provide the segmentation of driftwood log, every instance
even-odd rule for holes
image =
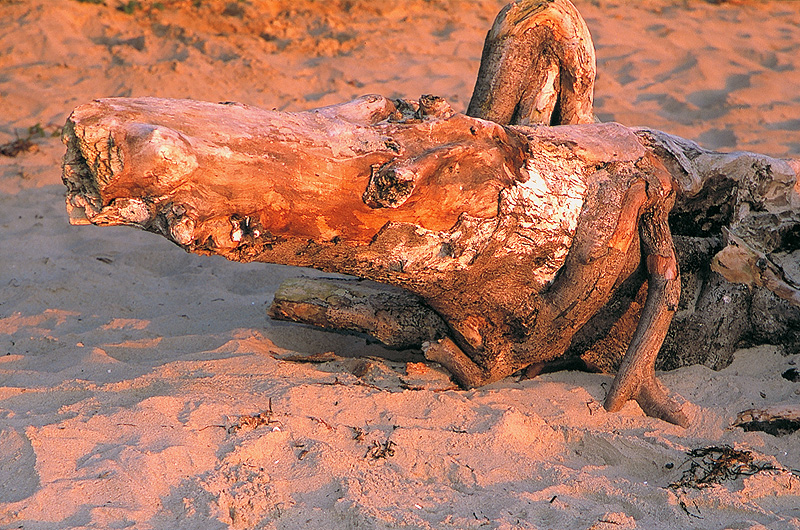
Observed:
[[[760,295],[763,313],[772,315],[773,333],[798,342],[800,215],[799,164],[748,153],[719,154],[661,132],[590,122],[595,53],[585,24],[569,1],[517,1],[501,12],[488,36],[468,116],[454,112],[443,99],[424,95],[418,102],[367,96],[348,103],[299,113],[268,111],[239,104],[144,98],[99,100],[76,108],[65,125],[63,179],[68,188],[67,207],[72,223],[125,224],[160,233],[188,251],[222,255],[234,261],[266,261],[344,273],[399,287],[415,295],[422,310],[404,321],[396,310],[412,303],[339,286],[336,296],[279,297],[271,313],[303,321],[376,333],[386,322],[431,330],[397,345],[428,339],[426,357],[445,366],[464,387],[480,386],[570,352],[606,369],[620,368],[605,403],[612,412],[634,398],[646,413],[684,426],[689,421],[679,402],[669,397],[655,377],[654,364],[676,310],[683,313],[688,326],[716,322],[717,330],[698,330],[699,349],[713,347],[728,314],[713,305],[729,302],[749,325],[733,342],[753,335],[752,309]],[[679,264],[688,272],[690,301],[681,298]]]
[[[800,429],[800,406],[796,403],[789,403],[787,404],[781,404],[761,409],[749,409],[739,413],[733,425],[747,431],[752,431],[756,430],[766,432],[776,436],[790,434]]]

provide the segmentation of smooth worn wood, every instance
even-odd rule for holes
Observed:
[[[588,27],[572,3],[567,0],[530,0],[512,2],[501,10],[486,37],[475,88],[467,111],[468,115],[504,124],[523,125],[543,124],[554,125],[593,123],[593,91],[596,69],[594,47]]]
[[[127,224],[158,233],[190,252],[221,255],[236,261],[265,261],[349,274],[402,288],[414,294],[446,324],[446,336],[425,346],[427,358],[442,363],[465,388],[494,382],[526,367],[577,352],[588,364],[620,369],[605,404],[612,411],[634,398],[646,413],[684,426],[689,418],[656,380],[654,368],[661,343],[680,344],[684,337],[700,337],[705,350],[728,331],[719,326],[744,313],[748,324],[730,332],[737,339],[769,322],[772,336],[791,344],[799,322],[800,191],[796,175],[800,165],[749,153],[719,154],[661,132],[590,122],[594,62],[576,51],[592,45],[587,33],[576,41],[585,25],[569,2],[516,1],[499,16],[489,36],[470,112],[481,118],[455,113],[443,99],[427,95],[416,101],[367,96],[348,103],[299,113],[268,111],[244,105],[147,98],[98,100],[75,109],[64,128],[65,154],[63,173],[71,222],[104,225]],[[317,294],[282,312],[299,320],[378,334],[377,314],[369,304],[348,313]],[[550,80],[552,69],[523,58],[515,41],[534,54],[546,53],[531,44],[548,42],[560,72]],[[581,122],[560,127],[511,125],[531,122],[538,111],[550,122]],[[776,318],[751,318],[752,307]],[[508,90],[521,82],[531,92]]]

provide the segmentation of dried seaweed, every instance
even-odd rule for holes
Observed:
[[[353,432],[353,439],[357,441],[362,441],[364,438],[365,434],[366,434],[364,430],[359,427],[355,426],[351,426],[350,428]]]
[[[15,157],[23,153],[38,151],[38,146],[29,139],[31,138],[17,138],[16,140],[0,145],[0,155],[11,157]]]
[[[246,415],[240,416],[236,423],[230,425],[227,429],[227,433],[231,434],[243,429],[253,430],[259,427],[275,423],[280,423],[279,421],[273,419],[272,399],[270,397],[268,404],[268,410],[254,415]]]
[[[691,501],[686,494],[688,490],[700,490],[745,476],[751,476],[761,472],[789,473],[796,476],[800,476],[800,471],[780,467],[768,462],[763,462],[756,461],[751,451],[739,450],[727,445],[706,447],[691,450],[686,453],[689,458],[684,464],[689,463],[689,467],[684,470],[680,480],[669,484],[668,487],[676,491],[679,505],[687,516],[702,519],[699,508],[695,502]],[[691,502],[695,512],[690,510],[687,501]]]
[[[689,458],[689,468],[684,471],[680,480],[669,485],[673,489],[702,489],[727,481],[731,481],[743,476],[750,476],[760,472],[767,471],[785,472],[787,470],[766,462],[757,462],[750,451],[736,449],[727,445],[713,446],[690,450],[687,454]]]
[[[25,136],[21,137],[16,132],[16,139],[12,141],[0,145],[0,155],[11,157],[15,157],[24,153],[35,152],[39,149],[38,145],[31,141],[34,138],[42,138],[48,136],[56,137],[61,135],[63,128],[52,125],[48,125],[44,127],[39,123],[28,128]]]
[[[368,450],[365,458],[369,456],[373,459],[378,459],[382,458],[385,459],[394,456],[396,443],[390,440],[386,440],[385,442],[381,443],[377,441],[373,441],[373,443]]]

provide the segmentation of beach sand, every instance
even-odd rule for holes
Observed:
[[[161,237],[124,227],[69,226],[64,206],[58,131],[73,107],[97,97],[145,95],[243,103],[282,110],[301,110],[345,101],[366,93],[412,98],[432,92],[464,110],[472,90],[484,36],[503,1],[430,0],[246,1],[80,2],[76,0],[0,0],[0,144],[33,134],[35,150],[0,159],[0,529],[132,528],[141,529],[303,528],[694,529],[800,529],[800,460],[800,433],[777,436],[730,427],[740,410],[800,401],[800,384],[780,376],[800,361],[800,353],[767,346],[739,350],[732,365],[718,372],[697,365],[659,374],[662,382],[685,399],[693,425],[685,429],[645,416],[634,402],[611,415],[601,405],[612,376],[572,372],[547,374],[528,381],[511,378],[470,392],[454,389],[446,373],[414,353],[389,351],[363,339],[270,320],[264,313],[282,279],[314,271],[188,255]],[[595,111],[602,120],[654,127],[723,150],[750,150],[774,156],[800,156],[800,10],[795,2],[644,1],[635,5],[603,0],[576,2],[591,30],[599,56]],[[726,479],[703,489],[671,487],[693,466],[687,451],[725,445],[750,453],[756,466],[775,468]],[[289,362],[275,358],[292,353],[335,353],[345,359],[317,364]]]

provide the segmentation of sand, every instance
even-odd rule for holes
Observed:
[[[129,228],[69,227],[63,203],[58,132],[72,108],[95,97],[148,95],[239,102],[296,111],[339,102],[367,93],[406,98],[435,92],[463,110],[471,93],[484,35],[503,1],[428,0],[246,1],[81,2],[74,0],[0,0],[0,145],[33,131],[36,150],[0,159],[0,529],[101,528],[176,529],[268,528],[731,529],[800,528],[800,477],[788,470],[800,468],[800,433],[777,436],[730,427],[739,411],[800,400],[800,385],[780,376],[800,361],[800,353],[767,346],[739,350],[732,365],[718,372],[699,365],[659,374],[665,384],[686,399],[693,426],[683,429],[645,416],[634,402],[612,415],[601,408],[609,375],[562,372],[527,380],[512,378],[473,391],[454,390],[446,374],[413,353],[388,351],[359,337],[339,335],[267,319],[265,310],[282,279],[311,271],[188,255],[164,239]],[[646,1],[635,5],[602,0],[576,2],[593,33],[598,53],[596,112],[602,120],[654,127],[695,140],[710,148],[751,150],[775,156],[800,156],[800,10],[795,2]],[[750,452],[756,464],[776,468],[728,479],[704,489],[671,488],[691,466],[686,451],[725,444]],[[335,353],[346,358],[316,365],[276,359],[292,353]]]

